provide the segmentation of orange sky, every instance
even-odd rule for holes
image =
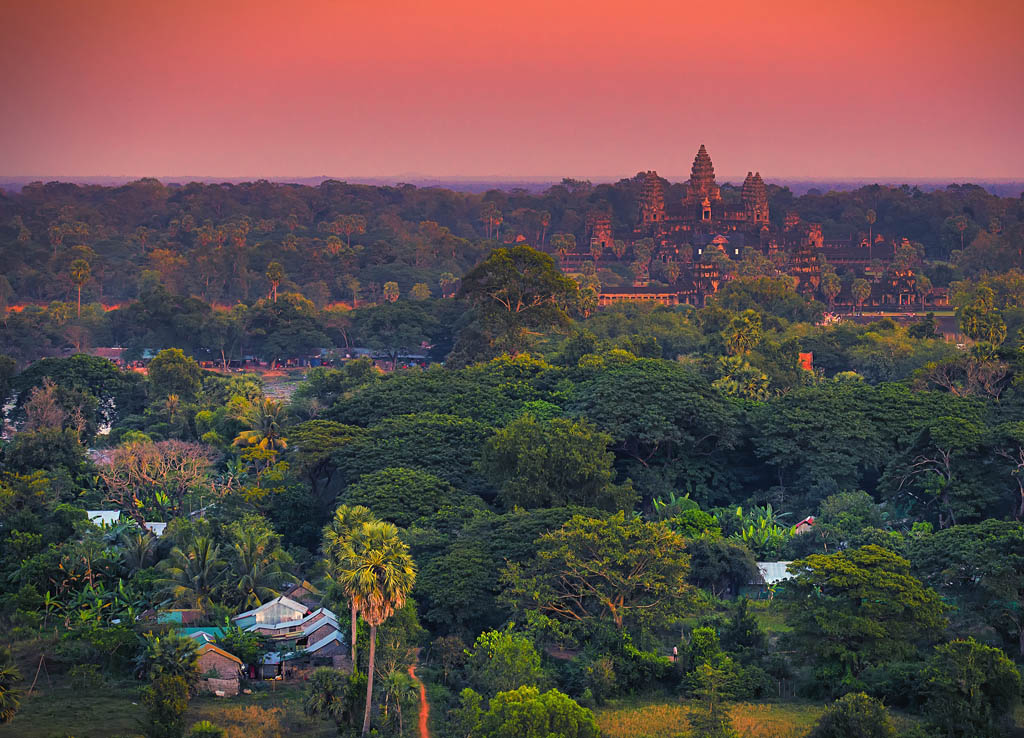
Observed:
[[[390,176],[415,173],[439,176],[628,176],[652,167],[667,175],[686,175],[698,144],[706,143],[721,176],[744,174],[751,168],[771,177],[1024,178],[1024,3],[1020,0],[702,0],[635,0],[572,2],[553,0],[285,0],[257,2],[237,0],[3,0],[0,175]]]

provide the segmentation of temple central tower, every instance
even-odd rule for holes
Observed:
[[[715,180],[715,174],[712,161],[704,145],[701,144],[693,162],[690,179],[687,184],[687,193],[684,200],[684,204],[700,204],[705,198],[713,203],[721,200],[720,189]]]

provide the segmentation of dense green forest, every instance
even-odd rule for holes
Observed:
[[[326,729],[328,734],[417,735],[418,679],[428,685],[431,733],[447,737],[735,736],[750,709],[805,711],[808,721],[766,730],[767,717],[743,729],[755,736],[996,736],[1019,731],[1020,664],[1024,662],[1024,300],[1022,204],[966,185],[932,193],[879,187],[798,198],[773,188],[772,210],[797,212],[839,235],[862,230],[867,209],[877,211],[875,228],[923,243],[933,280],[947,285],[966,346],[943,341],[932,316],[870,322],[822,321],[825,305],[797,293],[789,277],[738,273],[701,308],[622,305],[597,310],[582,298],[587,279],[565,276],[541,247],[560,234],[584,234],[586,213],[606,203],[625,232],[635,215],[635,181],[598,186],[568,181],[541,194],[490,192],[482,196],[400,187],[250,185],[166,187],[148,179],[119,188],[39,185],[0,200],[4,288],[11,305],[3,328],[0,391],[6,429],[0,457],[0,631],[0,735],[273,735]],[[226,622],[303,582],[339,617],[355,669],[321,668],[273,693],[259,678],[246,677],[254,695],[197,697],[196,644],[158,614],[189,610],[196,626],[214,628],[217,646],[250,666],[274,650],[267,640]],[[275,376],[208,369],[249,353],[270,361],[354,346],[370,347],[384,360],[353,359],[306,370],[293,393],[273,396]],[[115,713],[139,720],[94,732],[95,706],[75,702],[86,717],[72,729],[44,707],[72,691],[108,695]],[[109,345],[158,350],[142,373],[75,350]],[[668,727],[619,720],[657,704],[681,707]],[[403,355],[428,351],[435,364],[392,371]],[[86,510],[120,510],[120,521],[103,527],[87,520]],[[757,562],[782,562],[788,578],[763,580]],[[231,710],[250,710],[236,733]],[[150,522],[168,523],[160,537],[146,531]]]
[[[120,187],[32,184],[16,194],[0,194],[0,307],[13,306],[0,329],[0,350],[22,362],[96,346],[125,346],[133,358],[145,351],[177,346],[200,359],[222,362],[253,354],[267,360],[371,343],[380,337],[382,321],[345,310],[400,299],[413,303],[402,317],[401,343],[434,345],[434,359],[447,355],[464,313],[452,306],[425,303],[455,294],[462,276],[496,247],[527,243],[551,254],[588,250],[588,224],[595,213],[611,214],[617,255],[581,275],[586,294],[570,312],[574,318],[592,314],[596,290],[630,284],[638,264],[655,279],[664,278],[648,247],[632,242],[641,177],[606,186],[568,180],[541,193],[490,191],[480,196],[433,188],[359,186],[329,180],[317,187],[268,183],[170,186],[146,179]],[[772,220],[780,224],[789,214],[821,225],[827,238],[846,239],[874,232],[892,240],[908,239],[920,283],[964,293],[978,280],[1024,267],[1024,200],[992,196],[978,186],[956,185],[932,192],[875,185],[857,190],[795,197],[786,189],[769,186]],[[740,262],[723,261],[717,268],[742,278],[779,275],[771,263],[752,254]],[[998,308],[1019,308],[1019,277],[998,276]],[[835,279],[823,281],[817,300],[829,304],[831,282],[850,285],[861,274],[840,267]],[[776,318],[813,319],[812,311],[781,306]],[[665,198],[676,200],[684,185],[669,183]],[[725,202],[738,200],[739,189],[724,185]]]

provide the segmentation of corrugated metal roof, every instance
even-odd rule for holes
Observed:
[[[787,571],[787,566],[792,562],[786,561],[780,562],[757,562],[758,569],[765,583],[770,585],[785,580],[794,578],[794,575]]]

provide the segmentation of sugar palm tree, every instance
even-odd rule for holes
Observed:
[[[275,304],[277,301],[279,284],[285,279],[285,270],[279,262],[271,261],[267,267],[266,276],[271,285],[270,295]]]
[[[382,691],[384,695],[384,710],[386,716],[389,706],[393,703],[396,709],[399,725],[398,735],[404,735],[403,704],[411,704],[418,698],[419,694],[418,686],[412,677],[400,669],[396,668],[382,675],[381,682]]]
[[[287,442],[282,433],[282,429],[286,414],[284,403],[273,399],[264,397],[252,402],[242,416],[241,420],[248,425],[249,429],[238,434],[234,441],[235,446],[257,447],[266,450],[281,451],[287,448]]]
[[[377,627],[388,619],[395,611],[403,606],[415,581],[416,571],[408,546],[400,539],[396,525],[384,522],[365,523],[354,532],[343,556],[338,574],[342,587],[350,591],[364,621],[370,626],[367,694],[362,734],[369,734],[372,701]]]
[[[11,661],[9,652],[3,650],[0,654],[0,725],[12,720],[20,706],[20,699],[21,691],[14,686],[21,680],[21,675],[18,669]]]
[[[81,294],[83,285],[88,282],[91,277],[91,268],[89,263],[84,259],[79,258],[72,261],[70,268],[70,277],[72,282],[77,288],[77,316],[81,317]]]
[[[173,548],[163,568],[164,576],[156,582],[161,591],[174,603],[183,604],[205,610],[212,604],[212,596],[227,570],[225,563],[221,558],[220,546],[213,543],[212,539],[206,536],[197,536],[189,542],[184,550],[178,547]]]
[[[324,530],[324,550],[326,566],[329,576],[340,585],[339,576],[343,559],[352,539],[354,532],[366,523],[377,521],[369,509],[363,506],[353,506],[341,505],[336,510],[331,520]],[[351,615],[351,656],[354,669],[356,665],[356,646],[358,609],[353,592],[345,589],[348,596]]]

